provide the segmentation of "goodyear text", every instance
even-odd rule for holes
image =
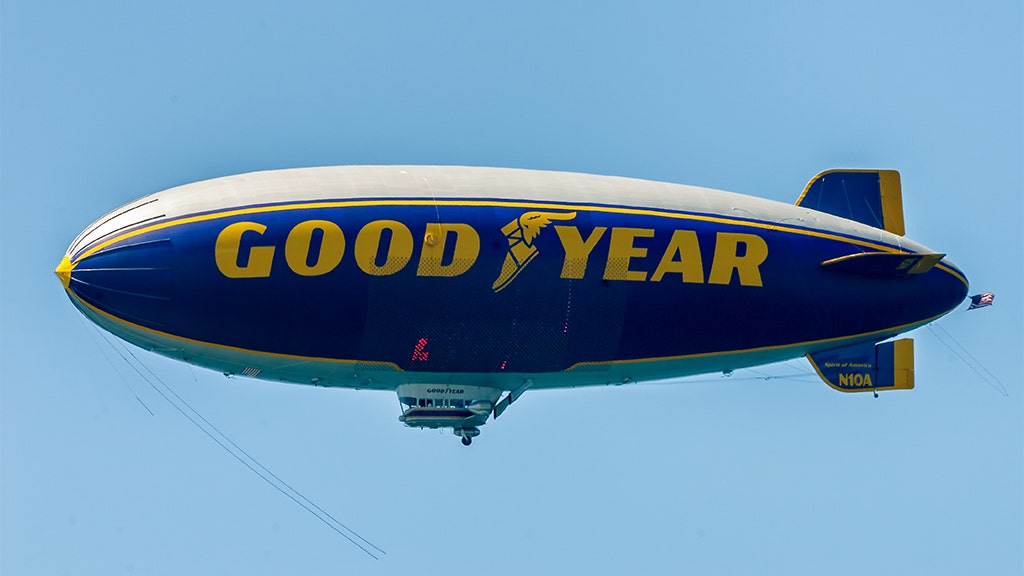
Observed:
[[[225,226],[217,236],[214,252],[216,266],[223,276],[236,279],[269,277],[273,272],[275,254],[283,249],[284,261],[292,274],[309,277],[326,275],[337,268],[349,256],[361,272],[373,276],[390,276],[414,265],[418,277],[458,277],[475,266],[481,251],[480,233],[467,223],[425,223],[414,230],[398,220],[377,220],[367,223],[350,239],[336,222],[315,219],[299,222],[289,229],[282,246],[264,241],[267,225],[246,220]],[[765,239],[753,233],[715,232],[711,263],[705,263],[697,233],[692,230],[657,231],[652,228],[555,225],[554,230],[563,252],[540,257],[562,257],[561,279],[582,279],[589,273],[610,281],[667,282],[753,286],[762,286],[761,265],[767,260],[769,250]],[[519,224],[512,222],[501,231],[509,238],[509,248],[494,287],[495,293],[511,283],[539,253],[533,242],[542,227],[552,220],[570,220],[576,213],[560,217],[554,213],[524,219],[537,213],[526,213]],[[658,249],[652,252],[655,235],[663,237]],[[529,224],[544,217],[543,223],[530,230]]]

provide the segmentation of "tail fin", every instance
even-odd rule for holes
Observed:
[[[913,340],[908,338],[879,344],[867,343],[811,353],[807,357],[823,381],[833,388],[843,392],[856,392],[909,389],[914,388],[914,363]]]
[[[899,171],[892,170],[857,170],[836,169],[825,171],[817,175],[808,183],[796,205],[838,216],[880,228],[901,236],[905,234]]]

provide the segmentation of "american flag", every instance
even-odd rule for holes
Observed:
[[[969,311],[974,309],[992,305],[994,298],[994,294],[990,292],[987,292],[982,294],[976,295],[970,297],[972,302],[968,309]]]

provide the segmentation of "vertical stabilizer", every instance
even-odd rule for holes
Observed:
[[[818,174],[807,184],[796,205],[831,214],[880,228],[901,236],[905,234],[900,177],[899,172],[894,170],[865,170],[833,169]]]

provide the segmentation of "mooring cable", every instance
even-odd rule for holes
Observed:
[[[116,353],[155,391],[182,415],[214,442],[269,485],[284,495],[375,560],[380,558],[355,540],[357,539],[382,554],[386,553],[327,512],[288,483],[275,474],[221,431],[194,408],[146,365],[124,344],[119,341],[112,340],[100,331],[102,336]],[[152,376],[152,380],[127,358],[130,356]],[[116,344],[121,344],[124,354],[117,348]],[[161,389],[161,385],[171,396]],[[159,382],[160,386],[156,385],[153,380]],[[172,395],[178,402],[172,400]]]

